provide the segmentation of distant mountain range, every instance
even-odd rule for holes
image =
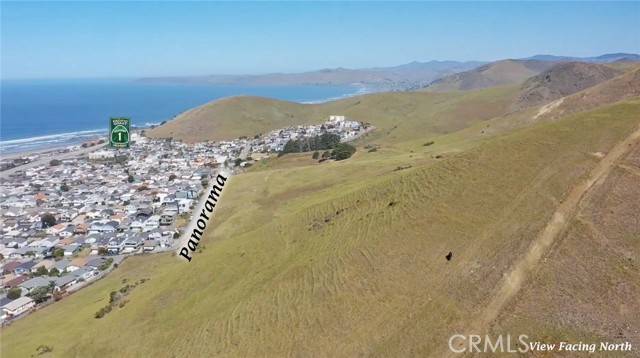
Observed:
[[[428,62],[413,62],[398,66],[357,69],[337,68],[298,73],[276,73],[256,75],[217,75],[145,78],[137,80],[147,83],[203,83],[225,85],[259,86],[302,85],[350,85],[361,86],[376,90],[404,90],[421,88],[436,79],[451,74],[471,69],[483,64],[483,62],[475,61],[462,62],[452,61],[430,61]]]
[[[249,136],[292,125],[315,123],[333,113],[347,113],[364,119],[383,113],[390,117],[406,111],[426,115],[430,106],[429,101],[440,96],[431,95],[427,92],[441,92],[443,96],[448,92],[481,91],[495,87],[495,93],[510,94],[503,97],[507,114],[548,105],[539,116],[552,117],[612,103],[639,95],[640,63],[623,63],[606,55],[599,58],[609,58],[612,63],[603,63],[568,61],[520,60],[508,59],[485,64],[470,70],[446,76],[435,81],[429,86],[418,91],[395,92],[353,97],[343,100],[314,105],[309,105],[258,97],[235,96],[214,101],[185,112],[173,120],[148,132],[151,137],[170,137],[185,141],[219,140],[243,136]],[[432,71],[438,70],[433,63],[427,72],[422,63],[411,63],[397,67],[368,70],[386,73],[417,73],[425,70],[425,77]],[[439,62],[440,70],[450,70],[455,63]],[[411,105],[407,105],[399,96],[409,96]],[[414,112],[418,104],[424,107],[421,112]]]
[[[594,57],[572,57],[566,56],[544,55],[536,55],[523,59],[526,60],[549,61],[554,62],[565,62],[574,61],[596,63],[628,62],[636,62],[640,61],[640,55],[636,54],[626,53],[615,53],[611,54],[606,54]]]
[[[531,77],[542,73],[559,64],[569,63],[574,64],[578,63],[595,65],[600,64],[609,66],[622,65],[628,62],[640,62],[640,55],[623,53],[614,54],[607,54],[595,57],[576,57],[545,55],[538,55],[522,59],[508,59],[485,64],[476,68],[466,71],[445,76],[430,83],[424,90],[436,92],[442,92],[472,90],[502,85],[514,85],[519,84]],[[579,72],[587,71],[581,74],[587,79],[593,75],[598,79],[585,80],[585,83],[599,82],[600,77],[592,73],[587,73],[598,66],[568,66],[567,69],[575,69]],[[612,77],[600,74],[608,78]],[[563,90],[557,93],[564,93]]]
[[[336,68],[297,73],[276,73],[249,75],[216,75],[153,77],[143,78],[136,80],[145,83],[183,83],[252,86],[336,85],[345,85],[362,86],[374,91],[396,91],[415,90],[429,86],[444,90],[468,89],[483,88],[501,84],[508,84],[522,81],[549,68],[551,63],[577,61],[599,63],[628,62],[640,61],[640,54],[615,53],[592,57],[576,57],[545,55],[537,55],[523,59],[498,61],[490,63],[479,61],[443,61],[413,62],[397,66],[356,69]],[[497,77],[493,78],[494,72]]]

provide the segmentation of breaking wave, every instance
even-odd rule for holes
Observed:
[[[26,151],[45,149],[52,149],[79,144],[83,142],[101,137],[106,137],[107,131],[103,129],[97,129],[93,130],[88,130],[71,132],[55,134],[25,138],[0,141],[0,151],[3,153],[16,153]]]

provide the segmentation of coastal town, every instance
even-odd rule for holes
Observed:
[[[183,230],[191,218],[191,211],[208,184],[223,168],[233,172],[243,171],[260,160],[265,160],[282,152],[288,142],[328,134],[337,135],[341,143],[351,141],[372,129],[368,124],[335,115],[322,124],[288,127],[250,138],[243,137],[227,141],[188,144],[169,139],[150,139],[142,130],[132,133],[130,149],[107,148],[102,140],[56,151],[60,155],[48,156],[45,162],[38,153],[2,160],[0,206],[0,214],[3,223],[0,241],[0,268],[2,272],[0,294],[0,320],[4,325],[35,310],[59,300],[99,279],[115,269],[128,256],[175,251]]]

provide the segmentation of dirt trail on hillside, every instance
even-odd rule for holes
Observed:
[[[515,263],[505,277],[498,290],[489,303],[474,321],[469,326],[469,332],[451,332],[453,333],[474,334],[485,335],[491,323],[495,320],[506,303],[515,296],[522,286],[527,276],[536,266],[555,240],[567,227],[569,223],[579,210],[581,201],[590,190],[602,184],[610,172],[617,164],[619,160],[633,148],[633,144],[640,141],[640,127],[612,148],[589,174],[588,178],[574,187],[564,201],[558,206],[551,219],[540,234],[533,242],[524,256]],[[447,347],[448,356],[454,355]]]
[[[537,118],[550,112],[554,109],[560,106],[563,102],[565,98],[566,97],[563,97],[556,100],[541,107],[538,112],[534,115],[533,119],[537,119]]]

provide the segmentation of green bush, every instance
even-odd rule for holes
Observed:
[[[102,271],[103,271],[109,268],[111,265],[113,261],[113,259],[111,258],[109,258],[99,266],[99,270]]]
[[[289,140],[285,145],[282,151],[277,155],[280,156],[289,153],[307,152],[311,151],[331,149],[337,146],[340,142],[340,136],[335,134],[328,133],[324,133],[320,135],[308,138],[303,138],[299,140]]]
[[[46,213],[42,215],[41,216],[41,221],[43,228],[47,228],[56,225],[56,219],[54,215],[50,213]]]
[[[36,271],[34,274],[34,276],[41,276],[48,275],[48,271],[44,266],[40,266]]]
[[[110,312],[111,312],[112,309],[111,305],[109,305],[102,307],[100,310],[95,313],[94,317],[97,319],[99,319],[103,317]]]
[[[348,159],[350,157],[355,153],[356,149],[355,147],[346,143],[340,143],[332,150],[331,154],[331,158],[339,161],[340,160]]]
[[[7,293],[7,298],[11,299],[12,300],[16,299],[20,297],[23,289],[16,287],[13,288],[9,289]]]

